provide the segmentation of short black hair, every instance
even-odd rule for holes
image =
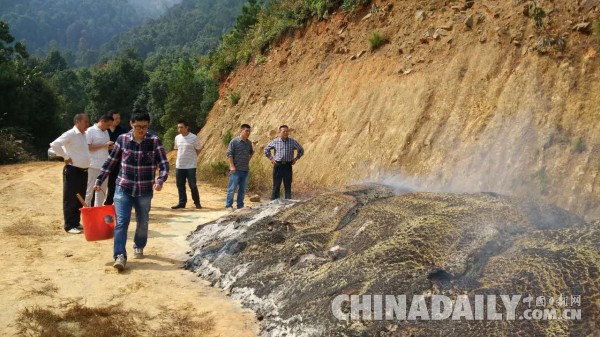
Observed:
[[[74,124],[77,122],[81,121],[85,118],[83,117],[87,117],[87,115],[83,113],[79,113],[75,115],[73,120]]]
[[[112,116],[114,114],[119,114],[121,113],[117,111],[110,109],[112,110],[108,110],[106,113],[106,114],[110,114]]]
[[[251,126],[247,124],[242,124],[240,128],[241,129],[251,129]]]
[[[106,122],[107,121],[114,121],[114,119],[112,115],[112,113],[107,113],[105,114],[100,116],[98,120],[99,121],[101,120]]]
[[[282,128],[288,128],[288,129],[290,128],[286,125],[281,125],[279,128],[280,131]]]
[[[188,123],[186,122],[188,121],[183,120],[179,120],[178,119],[177,124],[182,124],[186,127],[189,127]]]
[[[142,113],[133,113],[131,116],[130,120],[132,123],[138,121],[146,121],[150,122],[150,118],[149,114],[145,112],[140,112]]]

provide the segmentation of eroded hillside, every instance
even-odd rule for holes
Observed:
[[[387,180],[425,191],[490,191],[543,198],[588,218],[600,217],[600,71],[599,44],[592,32],[592,25],[600,16],[600,4],[598,0],[537,2],[547,15],[537,28],[531,3],[520,1],[481,1],[402,1],[376,2],[354,13],[335,12],[323,20],[311,22],[280,42],[271,50],[253,59],[249,65],[238,68],[221,86],[221,95],[200,135],[205,144],[201,158],[205,163],[225,160],[222,136],[229,130],[236,132],[241,122],[253,125],[252,141],[259,150],[274,136],[279,124],[289,124],[294,130],[292,135],[304,145],[307,154],[295,167],[295,181],[332,186],[367,180]],[[375,31],[390,41],[372,52],[368,40]],[[239,93],[241,98],[235,106],[228,98],[231,93]],[[253,161],[267,160],[256,155]]]

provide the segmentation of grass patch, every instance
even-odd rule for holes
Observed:
[[[111,336],[134,337],[141,336],[140,331],[144,326],[143,322],[144,318],[137,315],[132,311],[126,311],[117,306],[112,306],[96,308],[85,307],[79,304],[76,304],[67,308],[64,312],[35,306],[23,309],[19,314],[16,325],[19,336],[71,337],[80,336],[90,336],[107,337]],[[139,317],[134,320],[134,315]]]
[[[225,145],[227,148],[229,145],[229,144],[233,138],[233,133],[229,130],[222,136],[221,140],[223,145]]]
[[[272,175],[273,165],[262,155],[257,155],[259,156],[254,156],[250,163],[248,190],[255,194],[269,194],[272,190],[272,185],[273,181]]]
[[[58,291],[58,287],[52,283],[48,283],[39,288],[35,288],[30,291],[30,293],[35,295],[42,296],[46,296],[53,297],[53,294],[56,294]]]
[[[22,139],[29,139],[32,137],[27,133],[17,129],[0,129],[0,164],[4,164],[26,162],[35,160],[35,157],[27,150],[28,146]]]
[[[210,167],[213,173],[218,175],[221,176],[227,176],[230,170],[228,165],[227,162],[223,161],[218,161],[220,162],[216,162],[210,163]]]
[[[241,97],[240,93],[238,92],[232,92],[229,96],[229,98],[233,105],[237,105]]]
[[[134,310],[124,308],[120,305],[114,305],[103,307],[87,307],[77,302],[68,304],[59,309],[51,308],[41,308],[37,306],[27,307],[20,312],[16,324],[19,336],[72,337],[81,336],[110,337],[114,336],[127,337],[150,336],[172,337],[179,336],[205,336],[210,334],[214,328],[214,320],[205,313],[196,314],[188,308],[171,308],[161,307],[161,311],[158,316],[151,318],[148,314]],[[150,319],[155,320],[157,324],[147,324]]]
[[[571,138],[567,135],[565,134],[563,129],[561,127],[557,127],[557,128],[550,136],[548,140],[544,143],[543,147],[544,151],[556,144],[561,144],[563,145],[571,143]]]
[[[158,316],[158,320],[160,321],[160,327],[152,332],[151,336],[156,337],[168,337],[191,336],[206,336],[214,329],[214,321],[207,312],[196,314],[185,308],[175,309],[165,307],[161,307],[161,312]]]
[[[587,150],[587,146],[583,138],[581,137],[579,137],[576,142],[574,149],[575,152],[578,153],[582,153],[586,151]]]
[[[9,236],[21,236],[40,237],[51,236],[57,233],[51,230],[51,229],[35,223],[31,218],[25,216],[7,227],[3,228],[3,233]]]
[[[224,161],[220,161],[218,162],[206,163],[201,165],[198,169],[198,180],[212,185],[218,187],[223,188],[227,188],[229,168],[228,164]]]
[[[257,54],[255,58],[255,65],[258,65],[266,63],[267,59],[266,56],[265,56],[261,54]]]
[[[368,39],[371,51],[374,51],[378,49],[385,44],[388,43],[388,39],[379,33],[375,31],[371,35]]]

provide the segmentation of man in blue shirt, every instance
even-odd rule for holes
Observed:
[[[227,154],[230,170],[228,188],[226,202],[226,207],[229,212],[233,211],[233,200],[235,188],[238,187],[237,204],[237,208],[240,209],[244,207],[244,198],[248,183],[249,162],[254,152],[253,150],[252,143],[249,139],[251,128],[249,124],[242,124],[240,130],[240,135],[231,140],[228,147]]]
[[[273,190],[271,200],[279,199],[281,183],[283,182],[285,193],[285,199],[291,199],[291,188],[293,171],[292,170],[292,166],[303,156],[304,151],[301,145],[295,140],[289,136],[289,129],[287,125],[282,125],[279,127],[280,135],[272,141],[266,146],[264,151],[265,155],[271,162],[274,166],[273,171]],[[294,150],[298,151],[297,152],[294,158]],[[274,149],[274,155],[270,152]]]

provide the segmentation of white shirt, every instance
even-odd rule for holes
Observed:
[[[91,127],[87,129],[86,133],[87,145],[97,145],[104,144],[109,141],[110,141],[110,137],[108,131],[102,131],[96,124]],[[104,147],[99,149],[90,151],[91,161],[90,168],[101,169],[104,163],[109,156],[108,147]]]
[[[178,150],[177,154],[176,163],[176,169],[189,169],[196,168],[197,164],[197,155],[196,150],[200,149],[201,145],[200,141],[196,135],[190,132],[186,137],[180,134],[175,137],[174,149]]]
[[[90,155],[85,134],[85,132],[81,132],[74,126],[73,128],[63,133],[63,134],[50,144],[51,147],[57,155],[63,157],[65,160],[70,159],[72,160],[72,165],[84,169],[90,168]]]

